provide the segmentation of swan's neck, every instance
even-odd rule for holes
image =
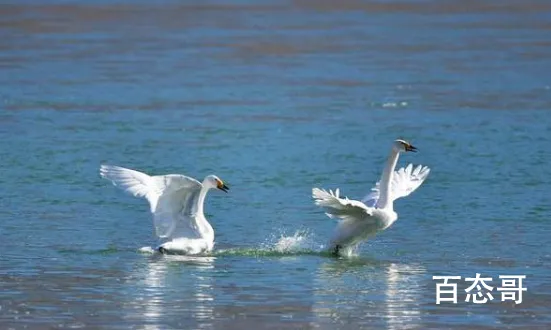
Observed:
[[[380,192],[379,199],[377,203],[377,207],[383,209],[393,209],[393,202],[390,195],[390,191],[391,183],[393,178],[394,172],[399,156],[399,152],[393,148],[389,156],[380,181]]]
[[[197,228],[198,232],[202,238],[214,240],[214,231],[212,227],[209,222],[205,219],[203,208],[206,195],[209,189],[204,183],[200,191],[197,199],[197,203],[196,207],[197,211],[194,218]]]
[[[204,203],[207,193],[209,189],[205,187],[204,183],[200,191],[196,201],[196,210],[197,210],[196,214],[199,215],[203,215],[204,211]]]

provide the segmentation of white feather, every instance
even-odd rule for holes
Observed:
[[[352,218],[350,217],[358,218],[371,216],[373,213],[373,208],[368,207],[363,203],[359,201],[339,198],[339,189],[337,189],[334,194],[330,189],[329,193],[325,190],[317,188],[312,188],[312,195],[315,201],[315,204],[325,209],[327,214],[331,217],[336,217],[345,220]]]
[[[417,189],[426,179],[430,171],[430,167],[419,165],[414,169],[412,164],[410,164],[404,168],[401,168],[395,171],[391,182],[390,197],[392,201],[407,196]],[[361,200],[368,206],[375,206],[379,198],[380,190],[380,182],[379,180],[371,190],[372,191]]]

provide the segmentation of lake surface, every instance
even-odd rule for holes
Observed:
[[[549,165],[551,161],[551,4],[547,1],[420,1],[308,1],[280,2],[10,1],[0,4],[0,170],[0,327],[4,329],[86,328],[125,329],[549,329],[551,325],[551,209]],[[204,208],[216,232],[215,252],[205,257],[162,256],[139,253],[139,248],[156,244],[146,201],[126,195],[98,176],[101,163],[125,166],[153,174],[182,173],[200,179],[214,172],[231,186],[231,193],[210,192]],[[396,202],[399,219],[392,227],[362,246],[356,258],[334,259],[323,250],[335,223],[311,202],[311,187],[338,188],[350,198],[362,198],[379,177],[394,138],[408,138],[421,152],[403,155],[398,165],[423,164],[433,168],[428,180],[411,195]],[[458,303],[435,304],[435,275],[474,277],[476,273],[493,278],[492,287],[500,286],[499,275],[526,275],[523,303],[503,302],[494,288],[494,301],[479,305],[465,301],[465,282],[460,281]]]

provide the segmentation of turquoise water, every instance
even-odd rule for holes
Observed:
[[[217,329],[271,328],[462,329],[548,329],[551,325],[551,273],[549,172],[551,136],[551,82],[550,5],[543,1],[488,1],[481,4],[460,1],[348,2],[339,5],[327,2],[199,4],[170,2],[22,2],[1,5],[0,32],[0,157],[2,165],[0,211],[0,324],[2,328]],[[200,178],[214,172],[232,187],[230,194],[210,192],[205,211],[216,232],[215,252],[209,257],[162,256],[139,253],[140,248],[156,244],[146,201],[128,197],[98,176],[100,163],[116,164],[154,174],[181,173]],[[415,193],[396,202],[399,219],[390,229],[363,245],[355,259],[335,259],[322,251],[335,224],[311,200],[311,187],[338,188],[350,198],[361,198],[378,179],[393,139],[399,137],[409,139],[421,152],[403,155],[398,164],[422,164],[433,168],[429,178]],[[527,275],[522,304],[497,300],[479,306],[466,301],[461,282],[458,304],[435,304],[435,274],[474,277],[477,272],[494,279],[493,286],[499,286],[498,275]]]

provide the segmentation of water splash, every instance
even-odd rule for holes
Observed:
[[[256,247],[240,247],[225,249],[216,249],[210,253],[202,256],[212,256],[216,257],[229,256],[275,256],[306,255],[331,256],[331,254],[325,250],[325,246],[316,242],[315,235],[308,230],[299,230],[291,235],[287,235],[283,229],[278,232],[273,234],[263,243]],[[146,254],[156,254],[157,250],[149,246],[145,246],[137,250],[141,253]]]
[[[138,250],[140,253],[147,254],[154,254],[158,251],[149,246],[145,246],[143,247],[142,247]]]
[[[289,236],[283,229],[278,232],[273,234],[263,243],[257,248],[237,248],[215,251],[214,254],[219,256],[228,255],[259,256],[278,256],[305,255],[330,256],[332,255],[325,250],[325,246],[316,242],[315,235],[308,230],[299,230]]]
[[[324,249],[324,244],[318,244],[315,240],[315,235],[306,229],[307,230],[298,230],[293,235],[289,236],[283,231],[278,234],[274,234],[267,242],[263,244],[264,248],[273,250],[283,254],[293,254],[303,252],[320,252]]]
[[[216,249],[210,253],[201,256],[207,257],[228,256],[271,256],[314,255],[328,257],[332,254],[327,251],[325,245],[318,242],[314,234],[307,229],[301,229],[289,235],[285,230],[279,230],[271,235],[262,243],[255,247],[239,247],[224,249]],[[112,246],[108,246],[107,248],[94,250],[83,250],[71,248],[62,248],[58,250],[60,253],[77,254],[97,254],[104,255],[125,252],[137,251],[130,248],[123,248]],[[146,255],[154,255],[158,254],[158,250],[151,246],[145,246],[138,249],[137,252]]]

